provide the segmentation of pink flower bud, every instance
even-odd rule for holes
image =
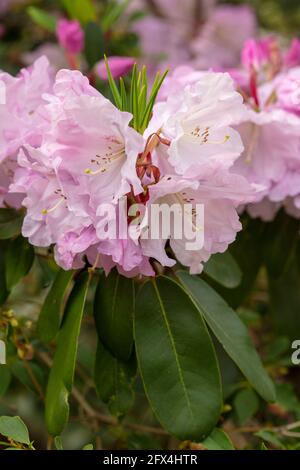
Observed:
[[[108,57],[108,61],[111,72],[114,79],[117,79],[128,73],[132,68],[136,59],[129,57],[125,57],[113,56],[109,58]],[[96,73],[102,80],[107,80],[107,73],[105,61],[101,60],[96,66]]]
[[[56,32],[58,40],[60,44],[68,53],[73,54],[79,54],[83,50],[84,44],[84,33],[79,22],[77,20],[71,21],[66,19],[62,19],[58,21],[57,28]]]
[[[287,68],[295,67],[299,65],[300,63],[300,43],[299,39],[295,38],[294,38],[292,42],[290,47],[286,53],[284,59],[284,63]]]
[[[242,53],[242,63],[245,68],[249,70],[253,68],[258,71],[262,65],[266,64],[270,59],[272,51],[272,46],[274,42],[273,38],[265,38],[267,39],[260,40],[250,39],[245,42],[244,47]]]

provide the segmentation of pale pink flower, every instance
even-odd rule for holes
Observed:
[[[51,93],[44,95],[46,102],[40,115],[48,123],[40,147],[36,149],[29,145],[24,145],[18,159],[19,168],[15,173],[15,182],[11,187],[11,191],[27,194],[22,204],[27,209],[23,227],[23,234],[36,246],[56,245],[55,254],[57,262],[66,269],[76,268],[84,263],[85,257],[100,255],[99,260],[104,257],[106,264],[110,258],[110,265],[116,266],[124,272],[151,272],[139,247],[135,256],[128,257],[125,248],[120,251],[121,240],[116,241],[117,245],[107,246],[106,240],[99,239],[96,229],[99,219],[97,211],[102,203],[114,203],[121,197],[132,191],[137,194],[144,191],[136,172],[136,162],[138,155],[144,148],[144,141],[142,136],[129,126],[132,116],[128,113],[121,112],[90,85],[80,72],[64,70],[58,73]]]
[[[274,87],[276,91],[277,101],[278,106],[291,112],[295,113],[299,115],[300,113],[300,67],[296,67],[289,70],[284,74],[279,77],[274,84]]]
[[[203,268],[203,264],[209,259],[212,254],[226,251],[229,245],[235,240],[237,232],[242,229],[237,210],[240,204],[253,200],[254,191],[250,184],[243,177],[225,172],[216,172],[208,179],[197,182],[174,175],[165,175],[159,183],[151,187],[149,204],[155,203],[171,205],[176,204],[181,205],[183,213],[187,203],[192,204],[196,211],[196,204],[204,204],[204,215],[203,226],[198,226],[196,217],[192,214],[185,217],[190,217],[191,229],[196,232],[203,231],[204,243],[203,248],[187,249],[187,245],[191,240],[187,238],[176,239],[173,228],[169,234],[170,245],[177,259],[182,264],[189,267],[191,274],[200,274]],[[174,261],[166,256],[165,249],[167,239],[153,240],[141,240],[144,254],[155,258],[166,266],[174,266]]]
[[[81,53],[84,47],[84,33],[78,20],[74,20],[60,19],[57,24],[57,32],[56,30],[58,40],[60,44],[68,53],[73,54],[77,54]]]
[[[19,150],[26,143],[30,144],[34,147],[40,145],[42,138],[43,129],[46,124],[40,114],[41,106],[45,103],[43,99],[43,94],[50,91],[53,83],[53,75],[46,57],[42,57],[27,69],[23,69],[17,77],[13,77],[6,73],[0,72],[0,166],[2,193],[2,200],[12,180],[16,165],[16,157]],[[13,198],[9,196],[5,203],[19,206],[19,197]]]
[[[160,103],[155,107],[152,121],[149,126],[148,133],[161,129],[162,135],[171,141],[168,152],[170,164],[174,167],[177,173],[189,177],[202,177],[216,168],[230,168],[235,160],[239,157],[243,149],[242,143],[239,134],[230,126],[239,121],[244,109],[241,96],[236,91],[232,80],[228,74],[208,72],[186,74],[185,80],[188,85],[180,90],[171,85],[172,77],[169,82],[170,90],[174,90],[165,102]],[[175,86],[178,81],[176,73],[174,78]]]
[[[196,204],[203,204],[205,216],[204,227],[198,227],[191,216],[191,224],[196,230],[204,230],[204,248],[190,251],[186,247],[187,239],[176,240],[171,231],[166,239],[141,241],[144,253],[148,256],[156,257],[163,265],[172,266],[175,261],[166,257],[165,246],[168,239],[176,258],[184,265],[190,267],[191,273],[200,273],[204,264],[213,253],[225,251],[230,243],[234,241],[237,233],[241,228],[237,208],[242,204],[256,200],[256,193],[261,187],[249,184],[243,176],[232,173],[233,165],[244,149],[239,135],[231,126],[239,121],[245,112],[241,96],[235,91],[233,82],[228,74],[190,71],[184,76],[182,68],[169,78],[170,93],[166,100],[159,103],[155,106],[152,120],[146,132],[146,137],[156,132],[160,133],[161,143],[156,150],[155,164],[159,167],[162,178],[158,183],[150,187],[149,205],[155,202],[166,204],[180,203],[184,212],[184,203],[191,203],[195,209]]]

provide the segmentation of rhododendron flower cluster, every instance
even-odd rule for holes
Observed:
[[[235,170],[242,174],[251,182],[263,185],[266,189],[257,196],[257,204],[251,204],[247,210],[254,216],[259,216],[266,220],[271,220],[280,207],[284,206],[289,215],[300,217],[300,140],[299,97],[300,83],[299,79],[300,63],[300,43],[297,39],[293,40],[289,49],[283,52],[275,38],[269,37],[258,41],[251,39],[246,42],[242,55],[242,67],[232,73],[237,82],[237,86],[243,95],[247,108],[238,128],[243,140],[245,148],[244,153],[235,165]]]
[[[162,92],[163,99],[154,106],[152,117],[145,131],[140,131],[132,114],[119,109],[95,89],[79,71],[62,70],[53,78],[46,59],[41,58],[28,70],[23,70],[18,78],[1,74],[1,167],[3,171],[13,162],[13,167],[4,186],[9,192],[5,197],[19,195],[26,211],[22,231],[32,244],[39,247],[54,246],[56,262],[65,269],[81,268],[88,261],[91,265],[104,268],[107,274],[114,266],[125,276],[154,275],[153,260],[160,262],[163,266],[173,266],[176,262],[173,255],[193,273],[201,272],[203,265],[213,253],[225,251],[241,228],[237,208],[254,200],[259,187],[251,184],[242,176],[231,170],[243,151],[243,144],[237,131],[232,126],[241,120],[245,111],[241,96],[234,88],[234,83],[227,73],[199,72],[179,92],[169,78]],[[167,205],[179,204],[184,214],[187,202],[194,208],[189,216],[189,222],[195,231],[203,231],[203,248],[192,250],[187,248],[188,239],[175,239],[172,227],[158,239],[142,236],[151,229],[152,220],[147,225],[143,215],[130,212],[130,207],[137,203],[145,208],[145,212],[155,203]],[[111,238],[103,237],[103,231],[108,221],[102,208],[109,204],[115,208],[124,200],[129,222],[141,220],[141,232],[138,238],[124,236],[119,226],[118,236]],[[204,205],[205,220],[202,226],[197,225],[196,204]],[[116,214],[116,224],[122,224]]]

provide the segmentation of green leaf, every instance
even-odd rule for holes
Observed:
[[[116,22],[123,13],[131,0],[123,0],[121,1],[110,4],[109,3],[109,7],[102,17],[102,26],[104,31],[106,31],[110,29]]]
[[[274,386],[271,380],[268,376],[252,343],[246,328],[237,315],[215,291],[197,276],[191,276],[187,273],[182,271],[178,273],[178,278],[197,306],[199,311],[225,350],[231,358],[237,365],[250,383],[266,401],[275,401],[275,391]]]
[[[279,334],[288,336],[291,341],[294,340],[299,339],[300,323],[299,307],[300,303],[300,279],[299,258],[297,258],[297,249],[294,249],[285,269],[280,276],[274,276],[270,270],[268,270],[268,279],[270,302],[271,311],[276,329]]]
[[[281,357],[285,354],[289,355],[291,346],[291,342],[290,341],[287,337],[281,336],[280,336],[273,341],[266,345],[265,350],[265,361],[274,363],[279,362]]]
[[[0,364],[0,397],[4,395],[8,389],[9,386],[11,381],[11,373],[8,367],[8,366]]]
[[[9,292],[7,286],[6,280],[5,259],[5,250],[7,245],[6,242],[1,242],[0,240],[0,306],[3,305],[9,295]]]
[[[264,239],[266,224],[258,219],[252,219],[248,217],[243,217],[243,230],[238,234],[237,239],[230,247],[230,252],[238,264],[242,274],[242,280],[238,287],[229,289],[227,289],[217,283],[212,285],[217,291],[233,308],[237,308],[251,292],[253,288],[259,271],[263,263]]]
[[[258,450],[269,450],[266,446],[264,442],[261,442],[260,449]]]
[[[225,287],[229,288],[233,288],[237,287],[240,283],[242,278],[242,274],[240,269],[237,263],[231,254],[227,251],[224,253],[220,253],[213,255],[205,265],[204,270],[205,273],[214,280]]]
[[[222,395],[219,371],[216,357],[212,342],[204,322],[191,300],[177,283],[165,277],[146,283],[141,289],[136,300],[135,325],[135,333],[136,347],[139,367],[147,396],[154,411],[162,425],[172,434],[182,440],[190,439],[198,441],[203,439],[212,431],[219,417],[222,403]]]
[[[113,77],[111,73],[108,61],[106,56],[104,56],[106,67],[109,85],[116,105],[119,109],[122,109],[122,99],[119,90]]]
[[[142,115],[140,132],[143,134],[143,133],[147,127],[151,118],[152,113],[155,102],[159,91],[169,71],[170,70],[166,70],[162,76],[161,76],[159,72],[156,76],[155,82],[154,82],[150,96],[143,117]]]
[[[285,448],[275,433],[270,430],[262,430],[258,432],[254,435],[262,439],[267,442],[272,444],[281,449]],[[269,449],[264,449],[267,450]]]
[[[131,356],[133,344],[133,322],[134,300],[134,286],[133,281],[120,275],[114,269],[107,279],[104,274],[100,276],[94,300],[94,312],[95,320],[98,336],[106,348],[115,356],[120,360],[127,361]]]
[[[284,210],[281,210],[277,215],[274,221],[266,225],[264,244],[264,259],[269,273],[273,280],[274,279],[279,278],[285,271],[288,266],[290,258],[294,256],[294,250],[299,233],[300,225],[299,220],[286,214]]]
[[[5,258],[6,270],[6,280],[7,288],[11,291],[14,286],[17,285],[20,280],[27,275],[32,266],[34,259],[34,251],[33,246],[29,244],[27,240],[20,235],[17,239],[11,240],[7,247]]]
[[[103,33],[101,27],[97,23],[93,22],[89,22],[85,27],[85,55],[88,65],[92,69],[96,63],[102,59],[104,54],[104,38]]]
[[[234,407],[238,420],[239,424],[242,425],[248,421],[256,414],[259,409],[259,400],[255,392],[251,389],[246,389],[239,391],[236,395],[234,399]]]
[[[0,416],[0,434],[13,440],[16,442],[28,445],[30,445],[30,440],[28,430],[25,424],[20,417]]]
[[[36,387],[32,380],[32,376],[34,376],[36,382],[38,383],[41,390],[44,390],[46,382],[46,375],[44,369],[41,368],[39,364],[37,364],[32,361],[28,362],[17,359],[11,366],[11,370],[13,375],[26,387],[33,393],[38,394]]]
[[[300,419],[300,403],[296,393],[291,383],[276,383],[276,394],[277,398],[276,402],[280,407],[289,412],[294,413],[297,419]]]
[[[51,288],[43,304],[37,325],[37,330],[39,338],[46,343],[52,341],[58,333],[60,327],[62,315],[64,307],[66,294],[70,285],[72,279],[74,275],[74,271],[65,271],[61,269],[58,272]]]
[[[95,7],[92,0],[60,0],[71,18],[77,19],[83,23],[87,23],[90,21],[96,21],[96,12]]]
[[[18,236],[20,234],[23,220],[23,215],[13,209],[8,209],[0,208],[0,240],[4,240]]]
[[[94,450],[94,448],[93,444],[87,444],[81,449],[86,451],[90,451]]]
[[[134,396],[133,383],[136,373],[136,365],[134,361],[125,363],[114,357],[99,341],[97,349],[94,374],[95,380],[95,384],[98,395],[103,402],[107,404],[111,413],[117,417],[121,417],[127,413],[133,405],[134,401]]]
[[[43,28],[51,32],[55,32],[57,20],[54,16],[39,8],[37,7],[31,6],[27,8],[27,11],[32,20],[37,24]]]
[[[128,101],[126,89],[124,81],[122,77],[120,77],[120,90],[122,103],[122,107],[121,110],[123,111],[127,111],[128,109]]]
[[[71,392],[73,384],[77,354],[78,340],[89,283],[90,276],[86,271],[77,278],[66,307],[64,321],[61,329],[58,335],[57,346],[52,367],[50,372],[46,395],[46,421],[48,432],[53,436],[60,435],[68,420],[69,414],[69,408],[68,397]]]
[[[54,439],[54,443],[56,450],[63,450],[63,446],[61,437],[60,436],[56,436]]]
[[[222,429],[216,428],[212,431],[212,432],[201,444],[208,450],[234,450],[234,448],[233,444],[228,436]]]
[[[138,85],[137,83],[138,79],[138,75],[137,64],[134,64],[132,72],[131,84],[130,97],[130,110],[133,115],[133,126],[137,131],[138,129],[138,122],[139,118],[138,113],[139,112],[138,107]]]

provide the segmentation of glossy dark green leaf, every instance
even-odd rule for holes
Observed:
[[[72,389],[74,377],[77,353],[78,341],[83,313],[88,289],[90,275],[85,272],[77,278],[73,289],[67,303],[63,325],[58,335],[57,341],[57,345],[52,368],[51,368],[47,387],[46,398],[46,421],[48,432],[53,436],[61,435],[63,429],[67,423],[69,415],[69,406],[68,399]]]
[[[115,356],[121,360],[126,361],[130,358],[132,352],[133,340],[133,321],[134,299],[134,288],[133,281],[120,275],[114,269],[107,279],[104,275],[100,276],[94,301],[94,312],[95,320],[98,336],[106,348]]]
[[[136,373],[136,368],[135,361],[131,361],[126,363],[119,360],[110,353],[99,340],[98,344],[96,356],[94,377],[97,392],[102,401],[107,404],[111,413],[118,417],[125,415],[130,409],[134,402],[134,396],[133,383]]]
[[[63,310],[64,308],[66,295],[72,279],[74,275],[74,271],[65,271],[61,269],[58,272],[51,288],[43,304],[37,325],[37,331],[41,340],[45,342],[49,342],[53,340],[57,334],[59,330],[61,322]]]
[[[242,274],[240,269],[237,263],[231,254],[227,251],[224,253],[220,253],[213,255],[205,265],[204,268],[204,272],[210,277],[217,282],[225,287],[229,288],[233,288],[237,287],[240,283],[242,278]]]
[[[7,239],[12,238],[20,234],[23,220],[23,215],[13,209],[0,208],[0,240],[4,240]]]
[[[191,299],[177,283],[165,277],[161,277],[156,280],[146,283],[139,292],[136,302],[135,323],[135,332],[136,348],[139,366],[146,393],[153,410],[164,427],[172,434],[182,440],[189,439],[199,441],[206,437],[215,426],[220,415],[222,396],[219,371],[215,352],[206,325]]]
[[[275,401],[275,396],[274,385],[268,376],[254,347],[249,336],[247,329],[237,315],[215,291],[197,276],[191,276],[187,273],[182,271],[178,273],[178,278],[199,309],[200,314],[204,317],[209,326],[230,357],[235,362],[251,384],[266,401]]]
[[[15,417],[5,416],[0,416],[0,434],[9,438],[16,442],[29,445],[30,441],[28,430],[25,424],[20,417],[16,416]]]
[[[104,49],[104,38],[103,33],[101,27],[97,23],[93,22],[89,22],[85,28],[85,56],[88,64],[90,68],[93,68],[95,64],[103,58],[105,50]]]
[[[34,259],[34,250],[33,246],[29,244],[27,240],[20,235],[17,239],[12,240],[8,243],[7,248],[5,255],[5,262],[6,282],[8,290],[12,290],[13,287],[18,284],[21,279],[27,275],[32,266]]]

